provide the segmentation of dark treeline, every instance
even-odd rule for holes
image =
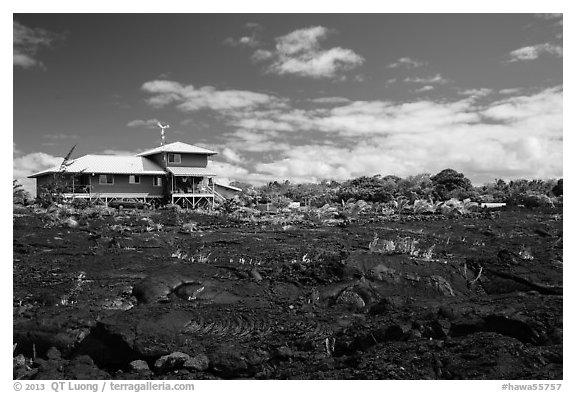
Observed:
[[[337,203],[353,200],[363,200],[367,202],[389,202],[403,198],[411,202],[419,199],[443,201],[453,198],[461,200],[469,199],[475,202],[503,202],[515,205],[537,205],[541,197],[556,198],[563,196],[563,179],[537,180],[518,179],[507,182],[499,178],[491,183],[475,187],[463,174],[451,169],[445,169],[435,175],[423,174],[402,178],[392,175],[383,176],[377,175],[370,177],[364,176],[349,180],[340,183],[332,180],[323,180],[319,183],[292,184],[288,181],[274,181],[258,188],[246,183],[232,181],[231,185],[243,189],[243,199],[256,199],[260,202],[271,202],[281,206],[286,204],[290,201],[303,202],[319,207],[327,203]]]

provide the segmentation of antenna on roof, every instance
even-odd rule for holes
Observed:
[[[170,125],[166,123],[167,124],[163,124],[160,122],[158,122],[157,125],[161,130],[161,146],[164,146],[165,142],[165,134],[164,130],[171,127],[170,126]]]
[[[78,144],[75,144],[64,158],[60,166],[60,169],[59,169],[62,173],[70,164],[70,158],[73,152],[77,145]]]

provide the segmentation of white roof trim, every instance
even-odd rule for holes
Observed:
[[[146,151],[141,153],[137,154],[137,156],[147,156],[156,154],[164,152],[173,153],[183,153],[200,154],[213,155],[217,154],[216,152],[200,147],[180,142],[175,142],[169,144],[152,149]]]
[[[242,192],[243,190],[239,188],[233,186],[227,185],[222,184],[218,183],[215,182],[215,185],[221,187],[230,189],[235,191]]]
[[[198,167],[167,167],[168,171],[177,176],[217,176],[212,170],[208,168]]]

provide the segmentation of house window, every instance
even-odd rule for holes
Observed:
[[[114,183],[114,175],[106,174],[103,174],[99,175],[99,184],[104,185],[113,185]]]
[[[168,163],[180,164],[181,162],[181,155],[179,154],[168,153]]]
[[[153,179],[153,186],[162,186],[162,178],[159,176],[154,176]]]
[[[138,175],[129,175],[129,183],[132,184],[140,184],[140,176]]]

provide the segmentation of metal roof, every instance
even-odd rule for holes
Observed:
[[[224,188],[231,189],[231,190],[241,192],[242,190],[242,189],[230,185],[226,185],[215,182],[215,186],[216,186]]]
[[[86,155],[70,161],[64,172],[77,173],[81,172],[90,173],[97,173],[118,174],[161,175],[166,173],[161,167],[151,160],[145,157],[131,156],[97,155]],[[31,178],[37,177],[49,173],[60,172],[60,166],[58,166],[27,176]]]
[[[163,152],[176,153],[191,153],[200,154],[213,155],[217,154],[216,152],[200,147],[180,142],[176,142],[168,144],[137,154],[137,156],[146,156],[155,154]]]
[[[193,167],[167,167],[168,171],[177,176],[217,176],[211,168]]]

